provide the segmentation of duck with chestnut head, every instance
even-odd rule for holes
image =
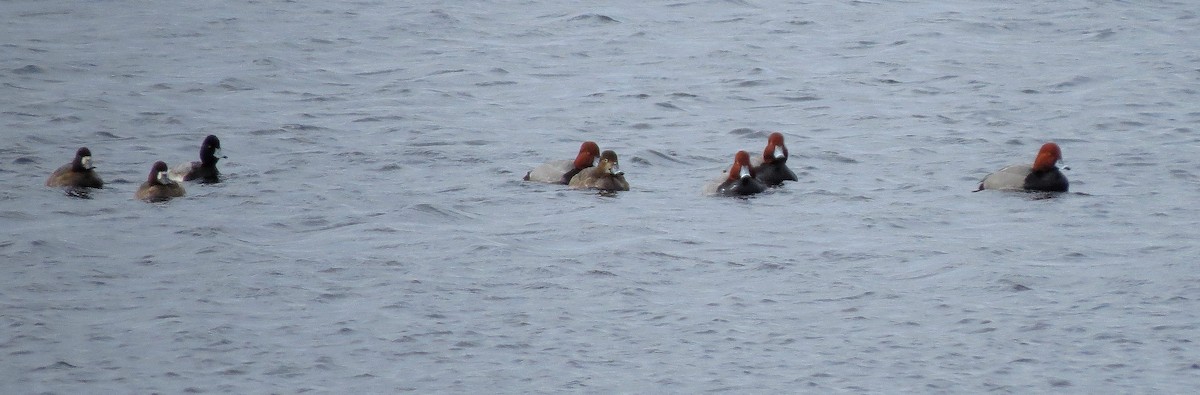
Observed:
[[[982,181],[976,191],[987,189],[1004,190],[1054,192],[1067,192],[1069,188],[1069,182],[1057,165],[1062,161],[1062,153],[1060,147],[1051,141],[1043,145],[1039,151],[1033,164],[1021,164],[1008,166],[986,176]],[[1070,169],[1065,165],[1063,169]]]
[[[755,177],[754,170],[750,163],[750,155],[744,151],[738,151],[735,155],[733,164],[726,173],[720,178],[712,181],[705,186],[704,192],[710,195],[733,196],[746,196],[756,194],[766,190],[767,186]]]
[[[589,141],[585,141],[581,146],[575,160],[557,160],[544,163],[527,172],[523,179],[527,181],[531,181],[555,184],[569,184],[570,180],[577,174],[584,169],[594,166],[596,160],[600,155],[600,151],[598,146],[595,142]]]

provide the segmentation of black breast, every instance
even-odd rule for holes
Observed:
[[[1068,179],[1064,176],[1058,168],[1052,168],[1054,169],[1042,171],[1033,171],[1025,178],[1024,187],[1027,190],[1054,192],[1067,192],[1069,187]]]

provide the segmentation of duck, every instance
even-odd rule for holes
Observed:
[[[629,185],[623,176],[624,172],[620,170],[617,154],[611,150],[605,150],[600,156],[599,162],[596,166],[586,168],[580,171],[572,177],[568,184],[571,188],[580,189],[590,188],[605,191],[629,191]]]
[[[137,199],[149,202],[160,202],[169,200],[175,197],[181,197],[185,195],[185,190],[181,184],[171,179],[168,175],[168,167],[166,163],[162,161],[158,161],[154,163],[146,181],[139,187],[135,194]]]
[[[583,169],[594,166],[596,160],[600,155],[599,145],[591,141],[585,141],[581,145],[578,153],[574,161],[566,160],[559,160],[547,162],[536,167],[527,173],[523,179],[527,181],[531,181],[555,184],[569,184],[571,179]]]
[[[59,187],[79,189],[84,188],[103,188],[103,182],[94,170],[95,168],[92,162],[92,155],[90,151],[87,147],[82,147],[78,149],[74,158],[70,163],[63,165],[54,171],[47,179],[45,185],[49,187]]]
[[[983,179],[976,192],[984,189],[1052,192],[1067,192],[1069,188],[1069,183],[1066,177],[1056,165],[1062,161],[1062,155],[1060,147],[1056,143],[1047,142],[1040,149],[1032,165],[1025,164],[1011,165],[990,174]]]
[[[761,160],[755,158],[753,169],[756,178],[764,184],[771,187],[782,185],[784,181],[798,181],[797,175],[787,167],[786,162],[789,157],[783,134],[778,132],[774,132],[769,135],[767,144],[763,152]]]
[[[216,166],[217,162],[221,159],[225,159],[221,152],[220,140],[214,135],[208,135],[203,141],[200,148],[200,161],[194,161],[179,164],[170,170],[169,175],[172,179],[178,182],[197,180],[202,183],[215,183],[219,182],[219,172]]]
[[[725,175],[707,184],[705,188],[705,193],[711,195],[734,196],[746,196],[756,194],[766,190],[768,187],[755,177],[754,170],[750,163],[750,155],[745,151],[739,151],[735,154],[734,162]]]

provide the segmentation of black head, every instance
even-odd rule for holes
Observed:
[[[211,146],[217,149],[221,149],[219,139],[214,135],[208,135],[203,142],[201,146]]]
[[[208,135],[203,142],[200,151],[201,162],[205,164],[215,164],[220,159],[227,158],[221,154],[221,148],[219,139],[214,135]]]
[[[92,164],[92,155],[89,149],[85,147],[80,147],[77,151],[76,155],[72,163],[75,171],[85,171],[95,168]]]

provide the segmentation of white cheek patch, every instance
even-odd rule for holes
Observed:
[[[93,169],[92,160],[91,156],[85,156],[81,158],[81,162],[82,166],[86,169]]]

